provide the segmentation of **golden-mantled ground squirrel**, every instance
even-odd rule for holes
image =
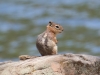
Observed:
[[[37,48],[42,56],[48,55],[52,55],[57,54],[57,40],[56,36],[57,34],[62,32],[63,31],[63,27],[60,25],[50,21],[48,25],[47,24],[47,28],[46,31],[45,31],[39,35],[38,36],[36,43]]]

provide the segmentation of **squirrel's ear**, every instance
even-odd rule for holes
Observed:
[[[52,23],[52,21],[49,21],[49,23]]]
[[[52,21],[49,21],[49,25],[52,26]]]

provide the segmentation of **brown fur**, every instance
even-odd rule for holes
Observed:
[[[63,27],[60,25],[50,21],[48,25],[47,24],[47,28],[46,31],[45,31],[39,35],[38,36],[36,43],[37,48],[42,56],[47,55],[52,55],[57,54],[57,45],[56,45],[58,41],[57,40],[56,36],[57,34],[62,32],[63,31]]]

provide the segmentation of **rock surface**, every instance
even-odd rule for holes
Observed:
[[[28,60],[26,55],[24,59],[24,60],[22,60],[15,62],[1,62],[0,65],[0,75],[100,75],[100,57],[93,56],[89,55],[77,54],[66,54],[62,55],[57,55],[45,56],[37,57],[31,56],[33,57],[29,56],[28,55]],[[25,60],[26,57],[27,60]],[[24,56],[19,56],[22,57]]]

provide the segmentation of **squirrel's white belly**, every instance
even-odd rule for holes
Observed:
[[[57,46],[55,42],[49,38],[48,39],[46,32],[43,37],[41,39],[41,44],[49,48],[52,48],[52,50],[57,52],[58,47]]]
[[[42,38],[41,42],[42,40],[42,44],[47,44],[49,46],[55,46],[56,45],[55,42],[49,39],[47,39],[47,43],[45,38]]]
[[[56,45],[54,41],[48,38],[46,32],[42,39],[42,44],[47,44],[49,46],[55,46]]]

